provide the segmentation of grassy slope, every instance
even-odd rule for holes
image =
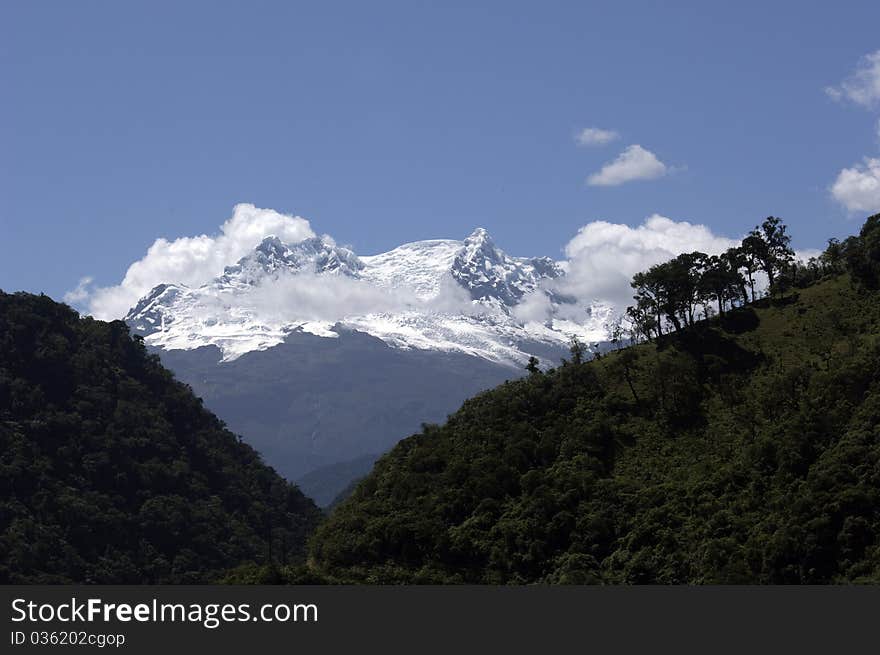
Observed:
[[[800,291],[797,300],[747,308],[727,318],[722,329],[716,320],[661,345],[642,344],[582,365],[565,365],[547,374],[508,384],[469,400],[443,427],[432,427],[395,447],[320,528],[312,543],[312,569],[332,580],[379,582],[568,582],[769,583],[880,580],[880,413],[878,369],[879,297],[855,292],[844,275]]]

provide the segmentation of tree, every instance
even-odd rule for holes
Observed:
[[[708,259],[708,255],[698,251],[679,255],[665,265],[665,276],[664,280],[667,286],[671,312],[678,315],[686,326],[693,325],[694,321],[696,308],[701,304],[702,299],[700,293],[702,272]]]
[[[701,304],[700,291],[701,272],[708,257],[704,252],[683,253],[669,261],[653,266],[646,271],[635,275],[630,285],[636,290],[634,297],[636,305],[630,316],[647,326],[645,319],[649,313],[653,316],[653,326],[659,338],[664,333],[662,329],[664,318],[677,332],[694,323],[696,309]]]
[[[767,274],[769,286],[772,293],[776,278],[780,270],[794,260],[794,252],[790,246],[791,239],[787,232],[787,227],[778,217],[769,216],[760,226],[756,226],[749,236],[754,237],[755,255],[761,269]]]
[[[730,257],[723,256],[708,256],[700,278],[701,296],[707,301],[713,301],[717,302],[719,316],[723,316],[726,303],[738,297],[742,290],[743,280],[737,269],[733,268]]]
[[[856,282],[868,289],[880,289],[880,213],[868,218],[861,229],[858,238],[851,237],[844,243],[847,266]]]
[[[648,306],[641,302],[637,302],[635,306],[628,307],[626,311],[627,317],[631,325],[631,329],[634,340],[637,341],[643,338],[650,342],[658,330],[657,322],[653,312],[653,308]]]
[[[751,293],[751,301],[755,300],[755,273],[763,270],[772,286],[782,290],[789,284],[807,284],[816,279],[815,268],[795,265],[789,237],[781,220],[771,216],[753,230],[743,241],[740,247],[731,248],[718,256],[696,251],[680,254],[670,260],[652,266],[647,270],[634,275],[631,285],[634,290],[635,304],[626,310],[635,333],[650,340],[655,333],[658,338],[663,336],[664,322],[678,332],[694,325],[699,315],[706,321],[713,313],[709,303],[716,303],[719,316],[723,316],[728,305],[735,306],[738,300],[748,304],[750,297],[742,271],[746,272]]]
[[[741,241],[740,258],[741,267],[746,271],[746,275],[751,293],[751,301],[754,302],[756,298],[754,274],[760,270],[760,254],[764,248],[763,240],[757,234],[751,233]]]
[[[584,355],[588,348],[575,336],[571,336],[569,343],[569,348],[571,355],[573,364],[581,364],[584,360]]]
[[[623,339],[625,332],[625,330],[622,317],[619,316],[609,324],[606,324],[606,328],[610,342],[614,345],[617,350],[623,347]]]
[[[641,401],[634,385],[633,378],[637,372],[636,365],[638,361],[638,357],[634,349],[630,348],[622,351],[617,358],[617,362],[620,366],[622,371],[623,377],[637,405],[641,405]]]
[[[660,276],[656,271],[656,267],[652,267],[649,271],[637,273],[633,278],[631,285],[635,291],[634,298],[641,325],[648,327],[649,323],[645,318],[650,317],[651,330],[656,332],[658,338],[663,336],[662,324],[663,306],[665,302],[665,287]],[[650,340],[651,331],[644,332]]]
[[[532,375],[540,373],[539,360],[534,356],[530,356],[527,363],[526,370]]]
[[[824,272],[835,274],[843,271],[845,264],[845,252],[843,244],[837,238],[832,238],[828,240],[828,244],[825,250],[819,257],[819,263]]]
[[[746,270],[753,289],[752,273],[753,269],[749,270],[748,261],[742,247],[732,247],[719,256],[724,260],[729,269],[736,275],[740,294],[743,303],[746,304],[750,301],[746,285],[746,279],[740,271]]]

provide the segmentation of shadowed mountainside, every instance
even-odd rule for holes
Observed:
[[[764,300],[656,342],[627,348],[586,363],[575,362],[510,383],[469,400],[443,426],[431,426],[395,447],[333,512],[312,540],[311,573],[327,580],[381,583],[819,583],[880,580],[880,355],[880,300],[876,291],[851,285],[849,275],[838,275],[776,301]]]
[[[260,460],[259,456],[204,408],[188,387],[173,378],[119,320],[109,323],[79,317],[73,310],[44,296],[0,293],[0,490],[0,581],[7,583],[196,583],[214,581],[227,569],[249,562],[292,564],[303,558],[305,540],[320,518],[316,506]]]
[[[192,387],[211,409],[289,480],[296,480],[320,468],[330,473],[327,480],[317,481],[328,501],[353,480],[367,471],[356,470],[349,478],[324,468],[386,451],[401,439],[416,432],[423,422],[441,421],[472,395],[523,374],[521,370],[464,354],[392,348],[372,335],[342,329],[338,338],[325,338],[305,333],[293,333],[285,342],[264,351],[250,352],[232,361],[220,363],[221,353],[215,346],[189,350],[156,350],[164,365]]]

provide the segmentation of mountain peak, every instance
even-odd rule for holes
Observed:
[[[526,293],[536,290],[542,279],[557,277],[559,273],[556,262],[511,257],[502,250],[496,247],[486,229],[478,226],[463,243],[463,247],[453,263],[451,273],[460,284],[470,291],[471,297],[475,300],[501,304],[506,307],[511,307],[519,302]]]
[[[477,227],[472,232],[465,240],[465,243],[492,243],[492,239],[488,231],[482,227]]]
[[[225,267],[223,274],[218,280],[221,285],[254,284],[267,274],[282,272],[340,273],[351,276],[364,267],[363,263],[351,250],[338,246],[330,240],[319,237],[311,237],[293,244],[287,244],[275,235],[267,235],[251,253],[243,257],[234,265]]]
[[[256,246],[255,250],[260,251],[265,251],[287,247],[285,243],[277,236],[273,234],[265,236],[260,243]]]
[[[299,328],[319,336],[336,336],[331,328],[337,323],[375,336],[394,346],[478,353],[488,359],[514,361],[525,357],[515,343],[536,340],[549,343],[566,342],[571,325],[562,329],[522,326],[513,309],[528,294],[535,292],[553,294],[553,287],[544,283],[564,274],[559,264],[551,259],[512,257],[496,246],[485,228],[477,227],[465,240],[429,240],[404,244],[388,252],[361,258],[329,237],[312,237],[291,243],[269,233],[251,251],[223,270],[220,276],[198,287],[170,284],[156,286],[125,316],[130,325],[154,345],[169,349],[215,345],[222,349],[224,358],[233,359],[243,353],[275,346]],[[308,275],[309,299],[298,301],[299,285],[285,290],[276,307],[266,308],[264,291],[284,277]],[[316,309],[310,305],[320,293],[337,293],[340,289],[350,294],[353,304],[349,306],[344,298],[334,298]],[[458,292],[451,296],[445,293],[450,282],[464,289],[476,307],[460,304]],[[593,326],[573,326],[581,335],[593,331]],[[333,277],[359,281],[352,288]]]
[[[175,319],[166,309],[190,293],[190,289],[184,285],[170,284],[160,284],[155,287],[136,304],[123,319],[135,330],[141,334],[149,334],[155,331],[164,329],[166,325],[171,323]]]

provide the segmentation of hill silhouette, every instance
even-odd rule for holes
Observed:
[[[185,386],[174,379],[120,321],[108,323],[80,317],[68,307],[43,296],[0,293],[0,583],[195,583],[212,581],[229,569],[250,562],[260,565],[289,564],[302,560],[306,536],[313,530],[320,514],[314,504],[262,462],[256,452],[225,428]]]

